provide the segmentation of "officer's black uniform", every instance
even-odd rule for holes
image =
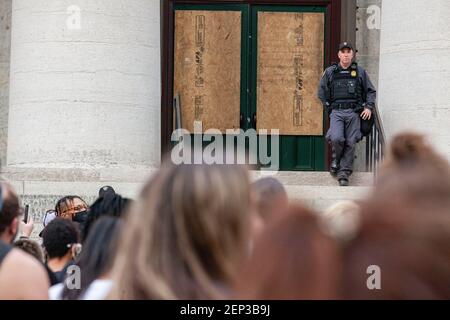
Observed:
[[[356,143],[362,139],[360,114],[365,107],[371,110],[375,107],[376,91],[365,70],[354,62],[348,69],[343,69],[340,64],[334,64],[326,69],[320,82],[318,92],[318,96],[330,116],[330,127],[325,138],[332,144],[333,154],[332,171],[337,172],[338,179],[348,181],[348,176],[352,173],[355,148]],[[341,43],[339,50],[346,48],[353,49],[349,43]]]

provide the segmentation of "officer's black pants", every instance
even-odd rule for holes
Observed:
[[[332,145],[333,153],[336,156],[337,162],[340,168],[338,172],[338,178],[342,177],[346,177],[353,172],[353,165],[355,149],[356,144],[361,140],[360,121],[360,117],[358,113],[355,113],[353,109],[346,109],[344,110],[333,110],[330,116],[330,127],[326,136],[328,142]]]

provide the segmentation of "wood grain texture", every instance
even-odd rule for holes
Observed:
[[[257,82],[257,129],[280,129],[280,135],[323,135],[323,108],[317,96],[317,89],[323,71],[324,59],[324,13],[258,12],[258,59]]]
[[[174,85],[174,94],[179,93],[181,98],[182,120],[182,127],[193,133],[194,121],[202,121],[203,131],[212,128],[217,128],[223,132],[227,129],[237,129],[240,125],[241,56],[241,12],[233,11],[218,11],[180,10],[175,12]]]

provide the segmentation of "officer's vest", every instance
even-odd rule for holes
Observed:
[[[341,101],[358,103],[362,103],[362,90],[361,86],[359,82],[359,78],[357,65],[354,62],[348,70],[343,70],[336,65],[333,71],[331,85],[331,102],[337,102]]]

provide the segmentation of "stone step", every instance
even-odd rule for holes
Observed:
[[[307,205],[316,210],[321,212],[330,206],[340,201],[349,200],[363,200],[371,191],[373,187],[361,186],[350,186],[346,187],[334,186],[299,186],[287,185],[286,189],[290,200],[299,201]]]
[[[330,175],[329,172],[310,172],[292,171],[274,172],[256,171],[252,171],[252,179],[256,179],[267,176],[273,177],[280,181],[283,185],[288,186],[337,186],[338,184],[337,180]],[[373,186],[374,175],[370,172],[354,172],[350,178],[350,186]]]
[[[350,186],[346,187],[339,187],[336,179],[332,177],[328,172],[282,172],[270,173],[260,171],[256,172],[252,172],[252,179],[257,179],[266,176],[271,176],[279,180],[285,187],[290,199],[299,201],[318,211],[323,211],[328,207],[340,201],[349,200],[360,200],[366,197],[370,192],[372,188],[374,178],[373,173],[367,172],[354,172],[350,178]]]

